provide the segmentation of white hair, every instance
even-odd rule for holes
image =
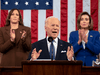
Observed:
[[[52,18],[56,18],[57,17],[52,16],[48,16],[50,17],[47,17],[45,21],[45,26],[46,24],[48,20],[48,19]],[[58,19],[59,18],[57,18],[57,19]]]
[[[50,17],[47,17],[45,21],[46,21],[50,18],[57,18],[53,16],[48,16]]]

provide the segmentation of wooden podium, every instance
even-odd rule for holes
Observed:
[[[22,66],[11,66],[13,67],[9,66],[0,66],[0,75],[100,75],[100,67],[95,67],[89,66],[91,67],[87,66],[82,66],[82,61],[29,61],[25,60],[27,61],[22,61]]]
[[[0,75],[23,75],[23,71],[21,70],[23,70],[21,66],[0,66]]]
[[[82,61],[22,61],[23,75],[81,75]]]

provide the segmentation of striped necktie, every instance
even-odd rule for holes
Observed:
[[[55,51],[53,43],[55,41],[52,41],[50,47],[50,56],[51,60],[55,60]]]

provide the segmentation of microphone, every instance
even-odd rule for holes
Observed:
[[[52,37],[48,37],[48,41],[51,42],[50,51],[50,57],[52,61],[53,59],[53,54],[54,48],[53,50],[54,45],[53,47],[53,41],[52,43],[53,39]]]
[[[51,38],[50,36],[48,39],[49,42],[52,42],[53,40],[52,36]]]

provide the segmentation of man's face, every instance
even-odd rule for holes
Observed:
[[[54,39],[58,36],[60,28],[60,23],[58,19],[56,18],[49,18],[47,22],[47,25],[45,25],[45,29],[47,32],[47,36],[50,37],[50,36],[54,38],[52,39]]]

